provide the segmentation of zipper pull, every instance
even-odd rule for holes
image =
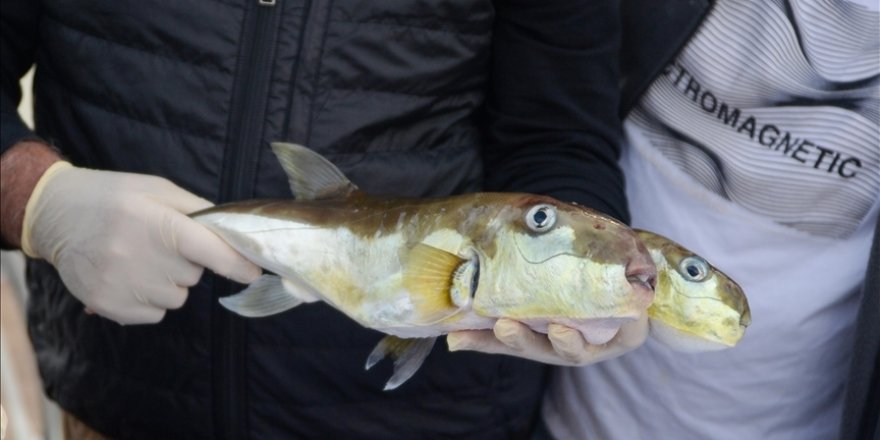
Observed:
[[[259,5],[264,6],[275,6],[276,4],[276,0],[258,0]]]

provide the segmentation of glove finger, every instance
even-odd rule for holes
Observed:
[[[116,322],[121,325],[155,324],[159,322],[164,318],[166,311],[162,309],[153,306],[137,304],[139,305],[130,306],[117,311],[103,311],[94,307],[90,307],[98,315]]]
[[[209,269],[218,274],[244,284],[248,284],[256,280],[261,275],[261,269],[240,255],[215,234],[202,225],[186,216],[177,212],[169,212],[168,228],[170,237],[171,246],[175,246],[180,255],[193,263]]]
[[[134,290],[133,295],[138,302],[146,306],[161,309],[177,309],[183,306],[188,295],[188,289],[169,282],[167,285],[154,287],[145,289]]]
[[[170,283],[176,286],[187,288],[196,285],[199,281],[204,271],[203,267],[191,262],[181,255],[179,258],[171,259],[167,260],[165,272]]]

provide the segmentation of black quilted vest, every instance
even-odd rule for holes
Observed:
[[[493,9],[486,1],[464,0],[426,3],[413,1],[332,1],[256,0],[174,1],[138,0],[48,1],[39,32],[38,70],[35,82],[38,133],[57,144],[75,165],[166,176],[188,190],[217,202],[257,197],[290,197],[286,178],[267,146],[273,140],[305,143],[337,164],[357,185],[370,192],[425,196],[479,190],[481,170],[477,116],[486,88]],[[539,400],[544,367],[509,357],[448,353],[442,341],[412,380],[393,392],[381,391],[392,370],[387,362],[366,373],[365,358],[382,335],[364,329],[326,305],[313,303],[267,319],[243,320],[218,307],[217,298],[242,288],[211,276],[204,277],[182,309],[168,313],[160,325],[124,327],[84,312],[48,264],[30,261],[30,331],[49,396],[92,427],[115,438],[258,438],[509,438],[528,432]]]

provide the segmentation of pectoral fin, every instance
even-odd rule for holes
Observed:
[[[262,317],[277,314],[295,307],[304,301],[286,288],[280,276],[268,274],[264,274],[259,279],[237,294],[221,298],[219,302],[228,309],[240,315],[247,317]]]
[[[386,384],[384,390],[391,390],[397,388],[412,376],[420,367],[431,351],[436,339],[435,337],[425,338],[404,339],[389,335],[382,339],[373,350],[368,357],[365,367],[368,370],[387,356],[394,358],[394,372]]]
[[[417,324],[428,325],[435,323],[453,315],[469,304],[469,295],[462,299],[455,278],[460,275],[468,261],[453,254],[426,244],[418,243],[404,256],[406,260],[402,286],[410,292],[415,310]]]

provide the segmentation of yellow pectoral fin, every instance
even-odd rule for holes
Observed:
[[[435,323],[455,314],[461,309],[458,301],[454,301],[451,293],[457,269],[468,261],[451,253],[419,242],[405,256],[405,265],[403,277],[403,287],[410,293],[415,310],[416,319],[418,324],[427,325]]]

